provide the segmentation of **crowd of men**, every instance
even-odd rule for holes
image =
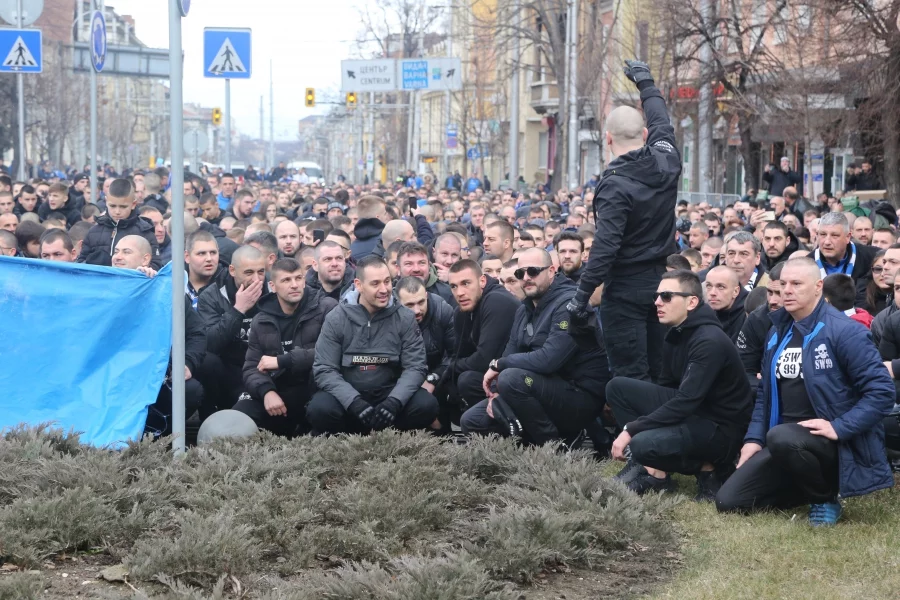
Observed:
[[[152,278],[170,260],[185,260],[186,366],[184,374],[168,373],[146,422],[149,431],[162,436],[171,430],[171,376],[185,377],[187,414],[201,421],[228,408],[247,415],[258,427],[286,436],[368,432],[388,428],[513,436],[528,444],[558,443],[561,449],[577,448],[589,437],[597,451],[627,462],[616,478],[638,494],[673,489],[672,472],[697,476],[697,500],[714,500],[722,512],[810,504],[810,523],[833,524],[840,517],[840,499],[893,485],[886,449],[900,451],[900,428],[892,412],[900,376],[900,259],[896,213],[884,204],[850,206],[825,194],[812,204],[788,184],[775,196],[755,195],[723,208],[675,201],[681,161],[664,102],[645,64],[629,62],[625,72],[640,91],[644,112],[621,106],[607,118],[607,144],[614,160],[596,188],[555,194],[421,187],[243,181],[227,173],[204,177],[185,174],[185,214],[172,215],[167,172],[158,170],[104,181],[94,200],[83,175],[67,182],[14,182],[0,175],[0,254],[34,259],[85,263],[139,271]],[[171,256],[172,219],[184,219],[185,256]]]

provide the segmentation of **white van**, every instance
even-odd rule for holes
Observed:
[[[288,168],[298,171],[302,168],[305,169],[306,174],[309,178],[310,182],[316,183],[320,185],[325,185],[326,183],[323,169],[317,163],[304,161],[294,161],[289,164]]]

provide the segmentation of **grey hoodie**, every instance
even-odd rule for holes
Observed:
[[[389,397],[395,398],[405,405],[421,386],[427,374],[426,354],[422,337],[412,311],[393,303],[372,315],[358,302],[358,293],[354,290],[345,294],[344,301],[326,316],[316,347],[313,371],[317,387],[334,396],[346,409],[359,396],[371,403],[377,403]]]

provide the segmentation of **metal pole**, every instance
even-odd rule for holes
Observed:
[[[272,66],[272,62],[270,59],[270,127],[269,150],[269,154],[268,158],[271,168],[274,168],[275,164],[274,133],[274,83]]]
[[[260,97],[260,136],[259,138],[261,143],[265,141],[264,114],[264,97],[262,94]],[[264,176],[267,170],[266,160],[264,160],[261,168]]]
[[[172,417],[173,449],[176,454],[184,453],[185,447],[185,336],[184,248],[183,145],[183,75],[181,19],[179,5],[180,0],[169,0],[170,124],[172,167],[170,175],[171,185],[172,215],[171,223],[172,235],[172,373]]]
[[[18,112],[18,155],[18,161],[17,178],[20,182],[25,180],[25,131],[24,122],[25,118],[24,99],[24,86],[23,73],[16,73]],[[22,0],[17,0],[17,13],[18,29],[24,28],[23,21],[23,4]]]
[[[442,151],[443,157],[443,180],[439,183],[439,187],[444,187],[444,184],[450,176],[450,158],[448,144],[449,137],[447,133],[452,122],[451,110],[452,108],[452,100],[450,90],[446,90],[444,100],[444,113],[445,117],[443,138],[444,142]],[[453,58],[453,0],[448,0],[448,11],[449,19],[447,45],[447,54],[448,58]]]
[[[224,117],[226,126],[225,131],[226,140],[225,141],[225,172],[230,173],[231,171],[231,125],[230,88],[230,79],[225,79],[225,112]]]
[[[521,56],[519,35],[517,30],[513,40],[513,61],[510,97],[511,97],[509,153],[509,184],[512,190],[518,190],[519,164],[519,110],[520,96],[519,61]],[[518,27],[520,19],[520,0],[515,0],[513,7],[514,14],[513,19],[514,27]]]
[[[710,82],[701,80],[698,102],[698,151],[699,181],[698,192],[705,194],[710,193],[712,184],[712,154],[711,150],[712,134],[711,95]],[[706,77],[706,69],[711,59],[711,50],[708,43],[703,43],[700,48],[701,79]],[[703,29],[708,32],[712,6],[711,0],[701,0],[700,9]]]
[[[412,153],[412,164],[409,168],[413,169],[418,176],[419,172],[420,146],[421,131],[422,97],[422,90],[417,90],[413,92],[414,110],[414,131]],[[420,3],[420,27],[418,47],[420,57],[424,58],[425,46],[425,14],[426,2]]]
[[[580,156],[578,140],[577,83],[577,55],[578,33],[578,0],[571,0],[569,54],[570,68],[569,66],[568,93],[568,172],[567,177],[569,190],[578,187],[578,165]]]
[[[374,110],[375,96],[374,92],[370,92],[369,97],[368,115],[370,143],[369,144],[369,150],[373,156],[372,167],[369,171],[367,163],[367,168],[369,175],[370,183],[374,182],[375,176],[375,141]]]

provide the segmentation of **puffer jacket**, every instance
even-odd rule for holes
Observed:
[[[157,270],[161,268],[158,244],[156,240],[153,223],[147,219],[139,216],[135,210],[128,218],[114,221],[107,215],[103,215],[97,219],[97,223],[88,232],[82,244],[82,250],[76,262],[98,265],[111,266],[111,258],[117,243],[123,238],[130,235],[137,235],[142,237],[150,243],[151,249],[151,267]]]

